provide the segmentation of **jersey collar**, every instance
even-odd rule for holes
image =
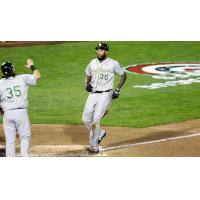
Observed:
[[[104,64],[110,60],[110,58],[107,58],[102,62],[99,61],[97,57],[96,60],[96,61],[98,65],[100,65]]]
[[[10,80],[14,78],[12,75],[11,77],[7,78],[7,80]]]

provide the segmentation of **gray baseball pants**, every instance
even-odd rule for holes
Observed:
[[[31,135],[29,118],[28,116],[28,112],[26,108],[23,109],[19,109],[9,110],[4,112],[3,121],[4,130],[6,141],[6,157],[14,157],[16,154],[15,146],[16,138],[16,134],[18,133],[20,137],[20,143],[21,141],[20,148],[21,156],[24,157],[28,157],[29,143]]]

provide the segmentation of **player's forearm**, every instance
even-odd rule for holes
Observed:
[[[34,65],[31,65],[30,68],[31,69],[36,80],[39,80],[41,77],[41,73],[40,75],[39,69],[38,71]]]
[[[125,82],[127,78],[127,76],[125,72],[124,73],[121,77],[120,80],[120,82],[117,86],[118,89],[121,89]]]
[[[90,84],[92,77],[91,76],[87,76],[86,79],[86,85]]]
[[[35,69],[37,70],[34,70],[33,74],[34,74],[36,80],[39,80],[41,78],[41,74],[40,74],[39,70]]]

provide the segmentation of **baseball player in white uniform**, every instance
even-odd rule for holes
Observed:
[[[102,118],[108,111],[109,107],[111,104],[112,99],[115,99],[119,97],[120,90],[127,78],[126,74],[117,61],[107,57],[109,49],[108,45],[105,43],[99,43],[96,48],[96,52],[97,58],[91,60],[85,71],[86,73],[86,89],[89,93],[84,109],[82,117],[82,120],[86,126],[89,130],[89,142],[90,146],[85,149],[91,154],[95,154],[99,152],[99,145],[101,141],[106,135],[106,131],[100,128],[100,121]],[[114,78],[116,74],[120,76],[120,81],[115,90],[113,91]]]
[[[30,85],[35,85],[37,80],[41,78],[40,72],[36,68],[33,63],[33,60],[29,59],[28,58],[26,67],[32,70],[33,74],[28,74],[16,75],[14,71],[14,67],[11,62],[5,62],[1,65],[1,69],[3,74],[2,78],[0,81],[0,102],[3,115],[3,124],[6,142],[6,157],[14,157],[16,153],[15,152],[15,148],[16,134],[19,133],[21,144],[20,152],[21,150],[21,156],[26,157],[28,156],[29,144],[30,139],[31,135],[29,118],[27,108],[28,110],[28,101],[27,99],[28,89]]]

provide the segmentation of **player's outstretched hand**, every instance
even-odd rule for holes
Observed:
[[[91,84],[87,84],[85,88],[87,92],[92,92],[93,87],[92,86]]]
[[[120,97],[119,96],[120,90],[119,89],[115,89],[113,92],[112,97],[112,99],[116,99]]]
[[[30,67],[34,65],[33,60],[31,59],[27,59],[27,64],[25,66],[30,69]]]

